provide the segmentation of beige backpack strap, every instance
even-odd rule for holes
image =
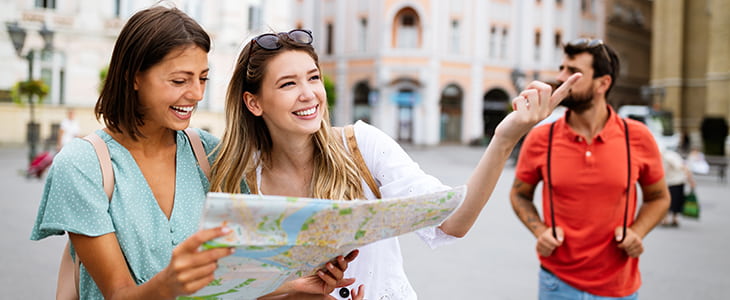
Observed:
[[[190,142],[192,149],[200,167],[203,171],[208,179],[210,180],[211,168],[208,159],[198,132],[192,128],[188,128],[184,130]]]
[[[111,161],[110,155],[106,144],[98,134],[92,133],[82,138],[92,144],[97,155],[100,164],[103,183],[104,190],[108,197],[111,202],[114,186],[114,176]]]
[[[356,138],[354,132],[354,128],[351,124],[344,127],[344,131],[347,145],[349,150],[356,165],[362,177],[366,182],[370,189],[376,197],[380,199],[382,197],[380,193],[379,188],[366,164],[358,147]]]
[[[71,243],[69,239],[62,255],[58,276],[56,296],[56,300],[71,300],[79,299],[79,291],[80,259],[72,259],[70,252]],[[110,156],[107,145],[100,136],[95,133],[92,133],[82,138],[92,144],[97,156],[100,166],[104,190],[110,202],[111,201],[114,187],[114,176]]]
[[[74,300],[79,299],[79,280],[80,260],[78,259],[74,260],[70,254],[70,241],[68,241],[63,252],[59,269],[57,284],[56,297],[57,300]]]

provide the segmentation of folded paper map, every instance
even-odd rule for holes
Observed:
[[[233,230],[230,234],[206,243],[204,248],[235,247],[234,254],[219,260],[214,282],[187,299],[252,299],[271,292],[285,281],[313,273],[335,257],[348,254],[351,250],[376,241],[397,236],[426,227],[440,224],[462,201],[466,193],[466,186],[418,196],[371,200],[359,200],[347,201],[241,194],[209,193],[206,200],[200,230],[224,225]]]

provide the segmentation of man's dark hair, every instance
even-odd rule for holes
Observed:
[[[564,53],[571,59],[581,53],[589,53],[593,58],[592,67],[594,71],[594,78],[606,75],[610,76],[612,80],[610,85],[606,92],[606,97],[615,83],[620,70],[620,66],[619,59],[614,50],[602,41],[598,40],[594,40],[584,44],[596,43],[596,46],[592,46],[592,47],[580,44],[570,43],[564,45]]]

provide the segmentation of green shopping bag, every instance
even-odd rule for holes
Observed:
[[[683,215],[688,217],[695,218],[699,218],[700,207],[699,206],[696,195],[694,191],[695,190],[691,190],[689,194],[685,196],[685,199],[683,211]]]

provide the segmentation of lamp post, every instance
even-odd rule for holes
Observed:
[[[35,52],[33,49],[29,49],[25,55],[23,54],[23,50],[27,33],[25,29],[19,26],[17,22],[7,22],[6,26],[16,52],[18,56],[27,60],[28,64],[28,84],[33,80],[33,64]],[[29,159],[31,162],[37,153],[37,146],[39,138],[39,125],[36,121],[35,116],[35,105],[32,92],[28,94],[28,100],[30,111],[30,119],[27,125],[27,135],[26,139],[29,144]],[[44,46],[43,51],[51,51],[53,47],[53,40],[54,32],[46,27],[45,22],[39,32],[44,41]]]
[[[521,92],[525,85],[526,74],[516,67],[511,71],[510,76],[510,77],[515,88],[518,94]]]

